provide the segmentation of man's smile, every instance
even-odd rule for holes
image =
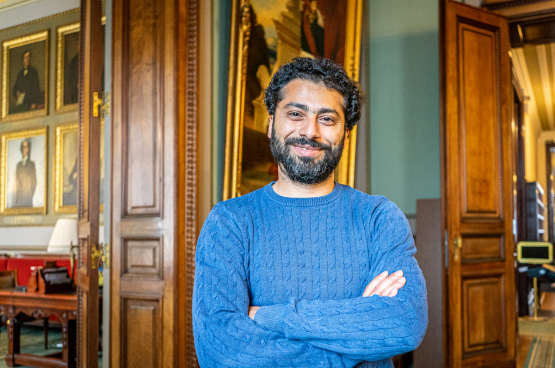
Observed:
[[[323,148],[317,147],[313,147],[309,145],[294,144],[292,145],[296,153],[298,154],[307,157],[313,157],[318,155],[322,149]]]

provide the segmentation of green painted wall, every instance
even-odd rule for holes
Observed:
[[[416,213],[416,200],[423,198],[440,198],[439,87],[439,9],[437,0],[369,0],[370,51],[369,98],[370,120],[369,130],[370,192],[386,196],[393,201],[409,216]]]

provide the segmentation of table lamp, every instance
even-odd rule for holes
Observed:
[[[77,223],[77,219],[62,218],[57,220],[56,224],[47,249],[47,253],[69,254],[71,246],[78,244]]]

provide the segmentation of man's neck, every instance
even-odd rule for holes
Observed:
[[[333,173],[324,182],[316,184],[305,184],[293,181],[283,173],[280,168],[278,172],[278,180],[272,187],[275,193],[283,197],[296,198],[302,198],[319,197],[324,196],[332,192],[335,186],[334,177]]]

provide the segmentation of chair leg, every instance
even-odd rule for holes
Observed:
[[[46,351],[48,348],[48,339],[49,323],[48,318],[44,318],[44,347]]]

